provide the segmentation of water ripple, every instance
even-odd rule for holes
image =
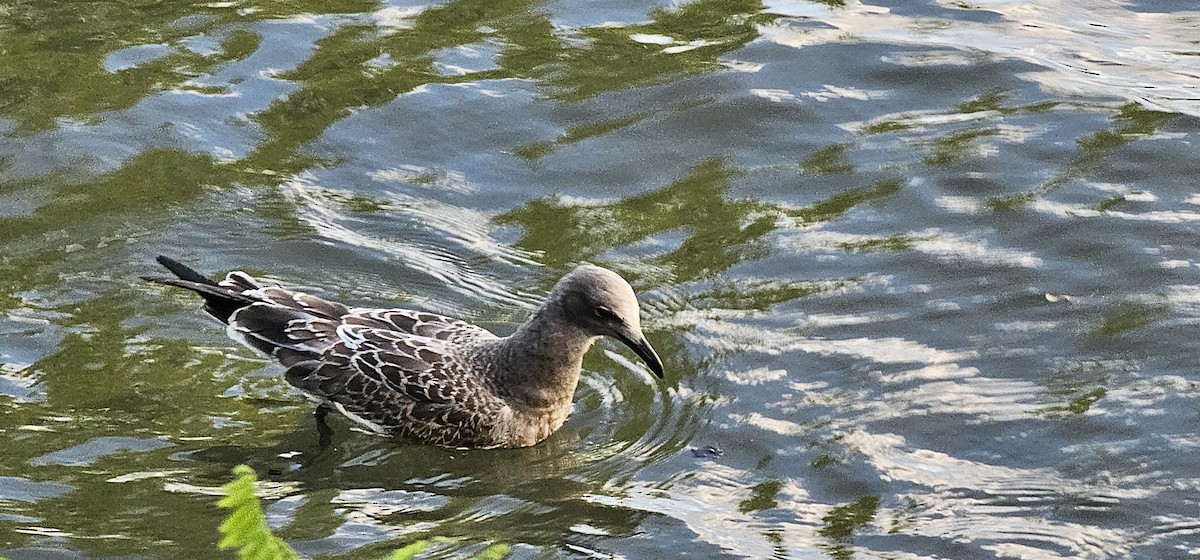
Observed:
[[[993,1],[966,10],[962,4],[945,6],[950,9],[933,17],[912,17],[899,11],[849,0],[835,9],[797,0],[777,0],[767,3],[770,12],[814,19],[827,25],[819,29],[802,20],[783,20],[762,29],[763,39],[798,48],[843,41],[847,33],[861,40],[910,45],[923,49],[907,60],[895,55],[891,60],[901,64],[928,64],[927,58],[938,54],[937,48],[953,49],[934,62],[938,64],[974,62],[978,55],[960,50],[967,45],[981,52],[1032,62],[1049,71],[1025,73],[1025,77],[1057,91],[1085,94],[1100,98],[1116,95],[1161,110],[1200,115],[1200,62],[1194,54],[1194,34],[1200,27],[1200,12],[1178,10],[1164,13],[1132,12],[1124,1],[1110,0],[1095,2],[1083,13],[1070,1],[1039,2]],[[974,22],[964,16],[991,15]]]
[[[999,551],[1015,546],[1038,557],[1059,557],[1052,550],[1062,550],[1062,557],[1096,556],[1102,557],[1128,550],[1130,533],[1115,529],[1102,529],[1084,524],[1050,520],[1037,515],[1026,515],[1041,508],[1091,503],[1110,507],[1124,500],[1144,497],[1141,492],[1111,487],[1092,487],[1063,477],[1047,469],[1014,468],[961,459],[931,450],[911,448],[902,436],[854,431],[845,435],[845,444],[861,454],[884,481],[915,484],[928,490],[910,495],[914,501],[928,505],[904,512],[911,519],[906,530],[914,534],[976,542],[982,549]],[[1022,542],[1037,543],[1036,547],[1018,543]]]
[[[475,253],[512,262],[530,262],[529,256],[492,238],[489,217],[481,213],[423,198],[391,193],[370,203],[379,208],[395,212],[393,218],[412,223],[417,239],[435,234],[438,240],[423,243],[414,238],[398,239],[357,226],[363,221],[343,210],[347,199],[353,200],[353,195],[317,186],[302,177],[288,182],[286,191],[301,209],[299,218],[314,228],[320,236],[342,244],[369,249],[400,260],[408,267],[433,277],[436,281],[472,298],[485,298],[528,308],[536,306],[536,298],[515,293],[501,282],[474,272],[459,252]],[[445,247],[447,242],[457,247],[457,252]]]

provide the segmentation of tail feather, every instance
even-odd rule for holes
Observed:
[[[222,286],[183,264],[164,256],[160,256],[155,259],[178,277],[160,276],[146,276],[140,277],[145,281],[183,288],[194,292],[201,296],[205,301],[204,310],[211,315],[224,323],[228,323],[230,316],[236,311],[259,300],[241,293],[233,289]]]

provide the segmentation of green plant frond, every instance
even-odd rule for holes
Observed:
[[[240,560],[298,560],[298,556],[288,544],[272,534],[266,524],[264,515],[258,497],[254,494],[256,479],[254,471],[246,465],[239,465],[233,469],[234,479],[223,487],[226,495],[218,501],[217,506],[232,510],[228,516],[218,527],[222,537],[218,544],[220,549],[237,549]]]
[[[218,527],[222,537],[217,545],[221,549],[236,549],[239,560],[299,560],[297,553],[285,542],[272,534],[267,526],[259,498],[255,494],[257,479],[253,470],[245,465],[239,465],[233,469],[234,479],[222,487],[225,494],[216,504],[220,507],[231,511]],[[420,540],[394,551],[383,560],[412,560],[429,546],[430,540]],[[497,543],[489,546],[473,555],[471,560],[500,560],[508,555],[509,545]]]

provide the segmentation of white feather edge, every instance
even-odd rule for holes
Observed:
[[[244,329],[238,325],[237,317],[243,309],[249,306],[235,310],[229,317],[225,330],[228,337],[257,353],[262,354],[262,351],[250,344]]]
[[[349,411],[342,405],[338,403],[330,403],[343,415],[372,432],[381,435],[386,435],[389,431],[382,426],[366,419]]]

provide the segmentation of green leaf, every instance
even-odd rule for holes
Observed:
[[[222,537],[217,546],[222,549],[237,549],[240,560],[298,560],[298,556],[288,544],[269,532],[258,497],[254,494],[256,479],[254,471],[246,465],[239,465],[233,469],[234,479],[223,487],[226,495],[217,502],[218,507],[232,510],[219,527]]]
[[[299,560],[298,555],[287,543],[272,534],[266,524],[260,501],[255,494],[256,476],[253,470],[245,465],[239,465],[233,469],[234,479],[222,487],[226,495],[217,502],[218,507],[231,510],[218,528],[222,537],[217,545],[221,549],[236,549],[240,560]],[[391,553],[385,560],[411,560],[429,546],[430,540],[422,540],[405,546]],[[473,560],[499,560],[507,556],[509,549],[508,544],[494,544],[471,556]]]

